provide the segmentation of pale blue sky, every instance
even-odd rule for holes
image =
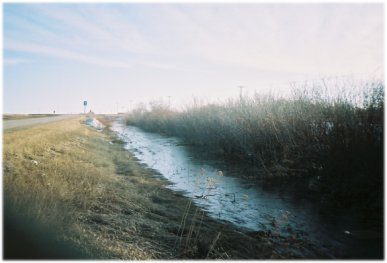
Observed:
[[[243,85],[246,92],[279,92],[285,89],[289,82],[312,78],[348,74],[355,76],[371,75],[383,71],[383,4],[264,4],[260,3],[246,4],[174,4],[170,3],[148,4],[124,3],[120,4],[4,4],[4,64],[4,113],[10,113],[77,112],[83,111],[82,102],[86,98],[94,112],[117,112],[117,102],[120,112],[137,103],[161,99],[167,102],[170,95],[173,106],[188,102],[193,96],[215,100],[238,96],[239,90],[236,86]]]

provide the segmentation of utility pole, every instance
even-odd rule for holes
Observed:
[[[244,86],[239,86],[240,92],[240,98],[241,102],[243,98],[242,94],[244,93],[242,93]]]

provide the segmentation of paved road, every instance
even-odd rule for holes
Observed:
[[[76,117],[80,115],[61,115],[59,116],[50,117],[34,118],[23,119],[13,120],[7,120],[3,121],[3,130],[11,129],[15,128],[19,128],[36,125],[37,124],[41,124],[60,120],[65,119],[72,117]]]

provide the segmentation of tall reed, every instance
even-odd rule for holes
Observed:
[[[322,81],[294,87],[292,95],[287,97],[257,95],[229,100],[225,103],[209,104],[202,105],[195,103],[187,106],[181,111],[172,110],[169,106],[161,103],[152,103],[149,108],[138,108],[127,115],[126,120],[128,125],[136,125],[146,130],[181,137],[186,141],[211,151],[221,158],[236,162],[244,162],[250,165],[263,168],[265,174],[256,174],[256,178],[294,178],[299,177],[308,178],[309,183],[304,186],[309,191],[321,192],[322,202],[334,203],[338,206],[350,206],[356,203],[364,206],[381,207],[383,191],[382,187],[383,177],[383,125],[384,103],[384,81],[352,82]]]

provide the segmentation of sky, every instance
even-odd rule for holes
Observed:
[[[347,76],[358,77],[369,77],[384,71],[384,56],[383,43],[384,35],[383,6],[380,2],[375,4],[357,3],[353,4],[345,3],[338,4],[316,3],[311,4],[291,3],[282,4],[256,3],[237,4],[233,3],[201,3],[197,4],[177,3],[60,4],[56,3],[36,4],[4,3],[3,11],[3,113],[83,113],[83,101],[88,100],[88,109],[98,113],[115,113],[129,110],[140,102],[161,101],[175,107],[189,103],[194,97],[209,101],[220,101],[230,98],[238,98],[241,85],[245,94],[286,92],[291,82],[327,77]]]

